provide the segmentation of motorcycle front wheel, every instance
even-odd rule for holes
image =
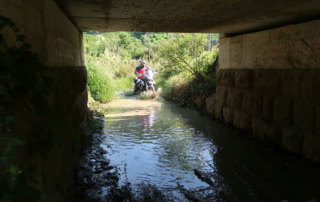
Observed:
[[[150,85],[149,88],[151,91],[155,91],[155,89],[154,85]]]

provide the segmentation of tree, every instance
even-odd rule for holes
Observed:
[[[141,37],[142,43],[143,45],[147,47],[150,47],[151,43],[151,39],[148,35],[144,35]]]
[[[187,71],[194,75],[197,79],[202,80],[205,78],[203,62],[200,62],[201,58],[201,55],[204,51],[204,47],[207,43],[207,34],[178,34],[180,36],[171,38],[167,40],[160,44],[159,51],[160,55],[163,59],[161,64],[165,67],[166,71],[172,71],[172,73],[178,73],[183,71]]]
[[[121,32],[119,35],[120,40],[119,42],[119,46],[123,48],[127,48],[130,44],[134,42],[134,38],[129,34],[131,33],[125,32]]]

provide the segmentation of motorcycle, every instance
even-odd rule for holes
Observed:
[[[134,88],[134,92],[136,93],[140,92],[138,93],[142,92],[145,85],[145,82],[141,79],[137,77],[134,79],[134,86],[135,84]]]
[[[140,69],[137,73],[136,71],[136,77],[134,80],[135,88],[134,86],[134,91],[137,92],[148,91],[150,90],[155,91],[155,82],[153,78],[153,74],[154,74],[153,70],[149,69],[147,71],[143,68],[144,69]]]
[[[154,70],[148,69],[145,74],[146,86],[147,91],[150,90],[155,91],[155,82],[153,78],[153,75],[157,73],[152,71]]]

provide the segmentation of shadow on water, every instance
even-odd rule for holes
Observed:
[[[87,153],[88,160],[82,164],[81,172],[88,176],[78,175],[78,181],[83,183],[83,201],[283,201],[305,201],[315,198],[319,199],[319,182],[320,178],[319,167],[303,161],[296,157],[263,144],[245,136],[238,135],[238,133],[189,109],[180,108],[169,102],[163,100],[147,101],[128,99],[121,99],[106,105],[108,113],[105,119],[104,136],[96,137],[96,142]],[[103,166],[96,166],[101,172],[91,168],[84,170],[92,161],[92,151],[99,154],[102,162],[111,160]],[[83,180],[88,178],[92,185],[88,186]],[[99,163],[100,159],[93,162]]]

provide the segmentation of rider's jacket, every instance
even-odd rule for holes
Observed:
[[[143,67],[142,68],[139,64],[139,66],[137,66],[134,73],[138,73],[136,72],[141,71],[139,70],[144,68],[146,72],[147,69],[151,69],[152,68],[146,65]]]

